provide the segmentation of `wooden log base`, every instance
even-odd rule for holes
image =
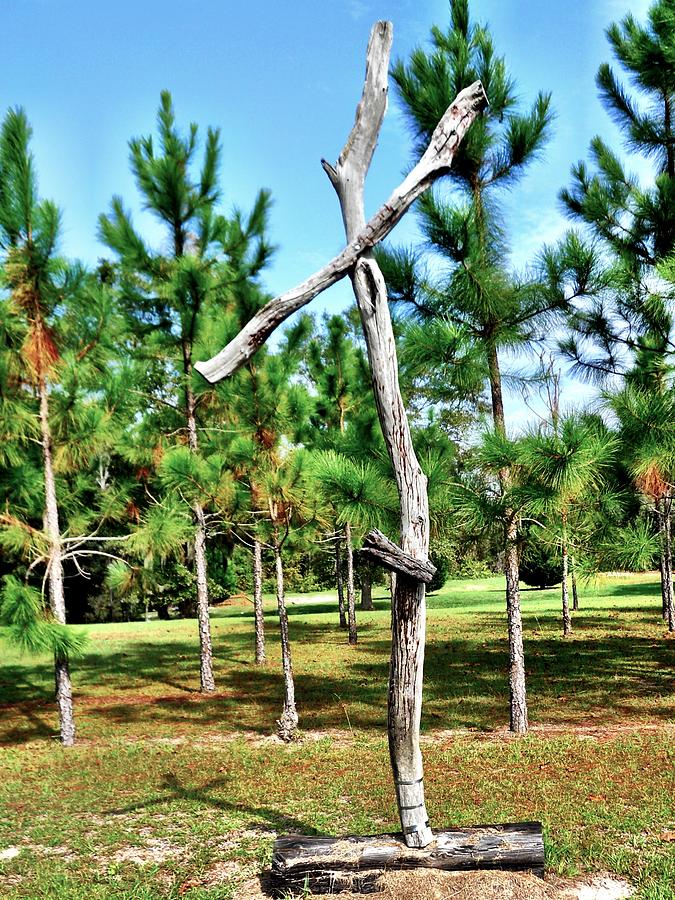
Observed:
[[[544,876],[544,848],[542,826],[538,821],[495,825],[485,825],[450,829],[436,833],[433,842],[423,849],[411,849],[406,846],[400,833],[371,836],[350,836],[338,838],[291,835],[279,837],[275,840],[272,867],[272,885],[275,897],[308,889],[314,893],[333,894],[343,891],[368,894],[380,891],[379,880],[388,871],[414,868],[459,871],[494,869]]]
[[[362,557],[392,571],[403,574],[417,581],[430,583],[436,571],[436,567],[428,560],[417,559],[407,554],[377,529],[373,529],[366,536],[360,552]]]

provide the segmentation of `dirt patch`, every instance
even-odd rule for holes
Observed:
[[[184,855],[185,849],[164,839],[149,839],[143,847],[130,845],[123,847],[106,857],[96,857],[97,861],[106,867],[112,863],[131,863],[139,866],[150,865],[160,865],[170,859],[175,859]]]
[[[392,871],[380,879],[380,891],[370,895],[375,900],[623,900],[634,895],[634,889],[626,882],[609,875],[603,875],[567,880],[551,877],[544,880],[531,875],[505,872],[479,872],[465,873],[434,870]],[[270,900],[270,888],[265,876],[240,883],[235,895],[238,900]],[[341,900],[362,900],[363,894],[344,892],[337,895]]]

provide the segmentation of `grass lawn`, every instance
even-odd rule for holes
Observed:
[[[359,615],[359,646],[348,648],[330,594],[302,597],[289,608],[297,697],[304,741],[286,748],[272,736],[284,695],[272,603],[268,598],[268,666],[253,666],[252,607],[245,603],[213,610],[213,631],[217,693],[203,698],[198,692],[197,630],[195,621],[150,622],[89,626],[90,651],[73,665],[78,745],[65,752],[53,738],[57,727],[50,660],[22,658],[0,641],[0,896],[61,898],[246,897],[242,882],[268,864],[274,832],[374,833],[398,828],[390,779],[385,727],[389,636],[389,597],[375,590],[376,611]],[[604,577],[583,590],[572,638],[562,639],[558,590],[522,591],[531,733],[526,739],[509,738],[506,673],[508,660],[502,579],[451,582],[430,598],[423,726],[428,803],[433,826],[533,819],[544,821],[548,866],[561,874],[606,870],[632,878],[643,898],[675,898],[675,724],[674,641],[668,638],[660,618],[660,592],[656,576]]]

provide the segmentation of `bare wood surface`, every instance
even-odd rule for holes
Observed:
[[[428,562],[429,518],[426,479],[414,451],[408,420],[399,387],[397,354],[384,279],[371,251],[372,241],[350,272],[365,337],[378,416],[396,480],[400,504],[401,553],[421,564],[413,576],[396,567],[396,584],[392,607],[392,638],[388,698],[388,738],[396,798],[404,840],[408,846],[423,848],[433,840],[425,800],[422,756],[419,743],[426,625],[425,579],[418,576]],[[387,105],[387,74],[393,27],[387,22],[377,22],[372,30],[367,53],[366,77],[353,128],[335,166],[322,163],[338,195],[348,246],[361,245],[371,223],[365,224],[364,185]],[[394,195],[418,195],[417,186],[422,182],[426,186],[449,169],[455,151],[469,126],[487,102],[482,86],[478,82],[459,94],[435,130],[428,149]],[[391,555],[399,563],[402,557],[396,552]]]
[[[366,535],[360,552],[361,556],[391,571],[400,572],[415,580],[428,584],[433,578],[437,568],[428,560],[420,560],[406,553],[377,529],[373,529]]]
[[[236,337],[221,351],[209,361],[195,363],[195,367],[209,382],[214,383],[234,373],[256,352],[274,330],[294,312],[305,305],[321,292],[347,275],[362,254],[385,238],[416,199],[439,177],[449,170],[455,150],[472,121],[487,103],[484,91],[479,81],[461,92],[440,121],[432,136],[428,149],[418,163],[364,227],[350,239],[344,250],[323,267],[299,285],[273,299],[255,315]],[[343,154],[350,150],[361,151],[364,145],[360,136],[355,136],[353,130]],[[389,23],[377,23],[376,28]],[[386,104],[386,74],[385,70],[385,100]],[[386,52],[387,64],[389,49],[387,45]],[[366,106],[363,114],[370,111]]]
[[[358,893],[375,893],[378,889],[378,880],[386,871],[418,868],[425,869],[432,868],[447,871],[464,871],[482,869],[498,869],[544,876],[544,845],[541,822],[526,822],[497,825],[484,825],[444,830],[435,834],[433,842],[423,849],[409,849],[400,834],[387,834],[372,836],[350,836],[337,838],[290,835],[280,837],[275,840],[272,867],[272,883],[277,896],[290,891],[302,890],[307,886],[313,893],[337,893],[343,889]]]

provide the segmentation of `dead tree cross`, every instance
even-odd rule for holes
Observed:
[[[426,479],[415,456],[408,421],[399,388],[396,350],[383,276],[370,251],[373,246],[386,237],[413,202],[440,176],[448,172],[456,151],[470,124],[488,103],[480,81],[462,91],[448,109],[435,130],[425,154],[369,222],[365,222],[363,188],[387,105],[387,76],[392,36],[392,23],[379,22],[373,27],[368,47],[365,83],[353,128],[335,166],[321,161],[338,195],[348,244],[342,252],[300,285],[275,298],[259,311],[230,343],[212,359],[194,366],[211,383],[235,373],[286,318],[347,274],[351,278],[362,321],[379,418],[397,482],[401,514],[401,549],[394,547],[394,555],[420,561],[420,570],[398,571],[392,611],[392,640],[388,708],[389,747],[399,813],[406,845],[423,848],[433,840],[425,805],[422,760],[419,744],[425,635],[425,572],[428,561],[429,519]]]

